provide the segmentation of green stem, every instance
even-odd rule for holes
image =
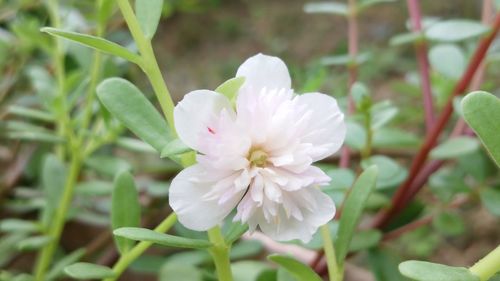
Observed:
[[[117,280],[130,264],[134,261],[154,243],[147,241],[142,241],[137,244],[129,251],[122,255],[118,261],[113,267],[113,272],[115,273],[115,277],[104,279],[104,281],[112,281]],[[174,225],[177,220],[177,217],[175,213],[172,213],[162,221],[154,230],[154,231],[162,233],[166,232]]]
[[[45,274],[52,261],[53,256],[59,241],[63,228],[70,204],[72,200],[74,188],[80,172],[82,161],[77,152],[74,152],[71,159],[69,175],[65,183],[62,197],[49,230],[47,234],[52,238],[51,242],[42,249],[38,259],[35,271],[35,280],[40,281],[45,281]]]
[[[128,0],[116,0],[132,35],[137,45],[143,59],[141,67],[148,77],[165,116],[171,128],[175,132],[174,120],[173,115],[174,104],[169,91],[163,79],[163,77],[159,67],[151,44],[151,40],[146,37],[141,29],[140,25]]]
[[[373,131],[371,127],[371,123],[372,123],[371,119],[371,115],[369,110],[368,109],[365,113],[364,123],[366,132],[366,142],[364,147],[361,152],[361,156],[363,160],[369,158],[372,152]]]
[[[67,116],[65,86],[66,74],[65,76],[64,57],[64,52],[62,43],[59,38],[54,38],[55,46],[53,50],[53,61],[58,88],[56,99],[58,100],[57,119],[56,128],[58,136],[64,139],[67,135],[69,127],[69,116]],[[51,0],[47,2],[51,22],[53,27],[57,28],[61,28],[61,22],[59,16],[59,8],[57,0]],[[56,153],[63,162],[65,158],[65,148],[63,144],[56,146]]]
[[[209,252],[211,253],[216,269],[219,281],[232,281],[233,279],[230,264],[229,251],[230,253],[230,245],[227,245],[224,239],[219,226],[216,226],[208,231],[209,240],[215,245],[210,248]]]
[[[334,281],[338,281],[342,280],[341,274],[341,270],[339,268],[336,258],[336,256],[331,234],[329,227],[327,224],[320,227],[320,231],[323,241],[323,245],[326,258],[327,266],[328,268],[329,280]]]
[[[470,271],[476,275],[479,276],[481,281],[485,281],[488,280],[497,273],[500,272],[500,246],[496,246],[498,247],[480,260],[470,268]]]

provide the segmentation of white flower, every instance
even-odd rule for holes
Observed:
[[[279,58],[258,54],[246,60],[239,68],[236,77],[245,76],[245,81],[238,93],[235,111],[226,96],[209,90],[199,90],[188,93],[175,108],[174,115],[176,128],[180,139],[190,147],[199,152],[197,159],[198,163],[181,171],[173,180],[169,192],[170,205],[177,214],[180,222],[190,229],[202,231],[218,225],[236,206],[237,210],[234,220],[248,223],[251,231],[258,228],[273,239],[282,241],[300,239],[305,242],[309,241],[318,228],[333,218],[335,207],[330,197],[319,190],[318,186],[327,184],[331,179],[312,163],[322,159],[338,151],[344,140],[346,131],[343,115],[334,98],[320,93],[295,94],[291,88],[291,80],[286,65]]]

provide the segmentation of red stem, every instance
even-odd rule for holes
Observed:
[[[500,13],[496,14],[492,30],[489,35],[481,40],[465,72],[450,96],[436,124],[428,135],[425,141],[411,166],[408,178],[399,188],[393,198],[391,207],[387,210],[380,213],[373,222],[374,227],[384,227],[393,216],[405,206],[406,199],[414,195],[406,195],[411,188],[414,181],[427,159],[429,153],[436,143],[438,138],[452,115],[453,109],[453,101],[454,97],[463,93],[466,89],[485,56],[489,47],[500,29]]]
[[[431,85],[430,80],[430,71],[429,73],[430,65],[428,60],[427,51],[427,46],[426,41],[422,40],[417,42],[416,42],[415,46],[417,59],[419,67],[421,85],[422,89],[424,110],[425,112],[425,118],[426,130],[428,134],[430,132],[435,119],[434,112],[432,93]],[[413,32],[418,33],[422,32],[421,16],[419,2],[418,0],[408,0],[407,3],[408,10],[411,18],[412,24],[412,28]]]

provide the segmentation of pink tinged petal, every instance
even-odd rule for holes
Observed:
[[[338,151],[344,141],[346,133],[346,126],[344,120],[344,115],[340,110],[335,99],[327,95],[319,93],[309,93],[298,96],[296,99],[298,103],[307,105],[307,111],[312,113],[308,122],[308,126],[303,129],[301,141],[305,143],[309,143],[313,145],[312,149],[309,150],[309,155],[312,157],[313,161],[318,161],[327,157]]]
[[[174,118],[176,130],[179,137],[186,145],[198,151],[203,152],[203,140],[199,138],[205,134],[217,134],[217,130],[213,127],[217,124],[217,120],[223,109],[234,118],[234,113],[230,101],[224,96],[218,93],[208,90],[196,90],[185,95],[182,101],[177,104],[174,110]]]
[[[255,91],[258,91],[263,88],[272,89],[291,89],[291,80],[288,69],[284,62],[278,57],[264,55],[260,53],[247,59],[237,70],[236,77],[245,77],[245,81],[243,87],[251,88]]]
[[[236,206],[244,193],[243,191],[232,193],[232,197],[224,199],[224,204],[219,204],[217,199],[213,199],[209,200],[205,199],[206,195],[211,192],[215,185],[215,181],[200,181],[199,178],[209,174],[201,165],[197,164],[181,171],[172,181],[169,191],[169,203],[172,208],[177,214],[180,222],[187,228],[199,231],[205,231],[219,224]],[[230,187],[224,192],[231,192]]]

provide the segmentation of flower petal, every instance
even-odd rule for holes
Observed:
[[[271,238],[278,241],[286,241],[298,239],[306,243],[310,241],[313,235],[319,227],[325,224],[331,220],[335,213],[335,207],[331,198],[320,190],[314,187],[299,190],[295,192],[284,193],[286,198],[280,207],[277,216],[269,221],[265,219],[265,215],[260,210],[253,215],[249,220],[249,225],[253,225],[258,224],[262,232]]]
[[[174,110],[174,120],[177,133],[179,137],[185,144],[194,149],[203,152],[201,144],[203,140],[199,140],[202,134],[208,132],[217,123],[217,119],[223,110],[224,109],[234,118],[234,114],[230,101],[224,96],[211,90],[196,90],[185,95],[183,99],[176,106]]]
[[[169,203],[172,208],[177,214],[180,222],[187,228],[199,231],[204,231],[213,227],[222,222],[225,217],[234,209],[242,197],[245,190],[238,190],[233,187],[233,181],[229,180],[224,181],[224,178],[233,177],[233,174],[222,174],[214,176],[214,171],[207,171],[201,165],[197,164],[181,171],[172,181],[169,191]],[[224,185],[225,181],[228,184]]]
[[[339,150],[344,141],[346,133],[346,126],[344,120],[344,115],[339,108],[336,99],[327,95],[319,93],[308,93],[296,97],[297,102],[306,106],[305,110],[310,114],[307,126],[303,127],[301,143],[309,143],[313,145],[308,153],[314,161],[318,161],[327,157]]]
[[[271,89],[291,89],[291,79],[286,65],[281,59],[277,57],[264,55],[260,53],[247,59],[237,70],[236,77],[245,77],[245,82],[243,87],[251,88],[255,91],[259,91],[264,88]]]

